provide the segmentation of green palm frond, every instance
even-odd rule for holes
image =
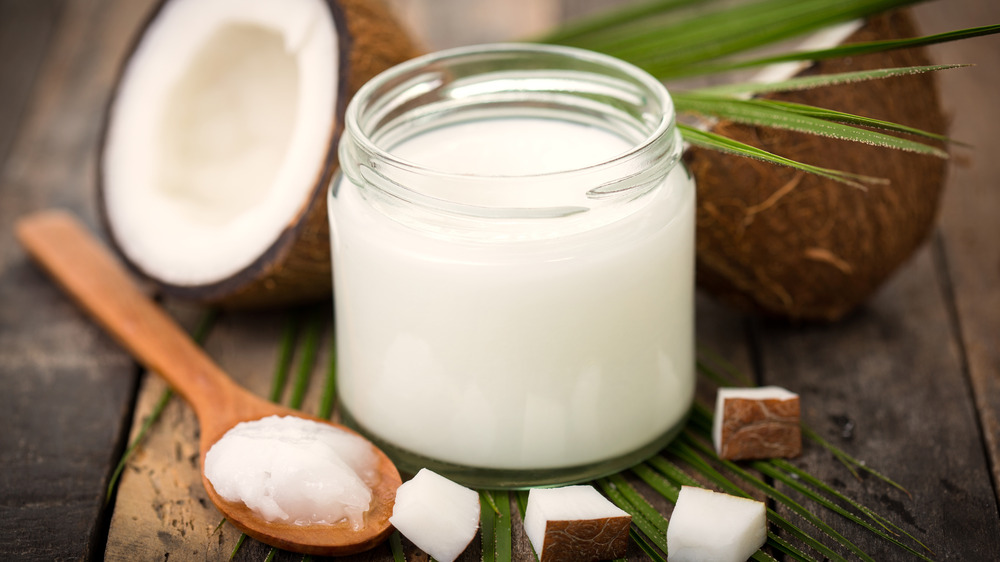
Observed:
[[[692,90],[697,93],[724,96],[752,95],[803,90],[821,87],[855,83],[864,81],[911,75],[965,67],[971,66],[966,64],[947,64],[889,68],[797,77],[785,80],[765,82],[738,82],[702,87]]]
[[[912,4],[913,0],[759,0],[735,3],[712,0],[655,0],[621,8],[557,28],[536,40],[585,48],[608,54],[639,66],[666,83],[681,78],[789,62],[813,61],[929,45],[998,33],[1000,25],[989,25],[920,37],[848,44],[834,47],[751,56],[745,54],[827,28]],[[944,157],[948,154],[931,142],[902,138],[896,135],[913,135],[927,141],[950,143],[950,139],[937,133],[921,131],[908,126],[815,107],[769,101],[740,99],[749,95],[812,88],[954,68],[965,65],[947,64],[795,78],[764,84],[740,83],[674,93],[678,113],[691,113],[756,125],[774,127]],[[791,167],[857,187],[878,182],[870,178],[795,161],[693,127],[681,127],[681,134],[689,144]]]
[[[700,130],[691,126],[680,124],[678,126],[685,140],[690,144],[736,155],[758,159],[764,161],[797,169],[862,189],[866,188],[865,184],[876,184],[887,183],[884,179],[805,164],[726,137],[716,133]]]
[[[692,68],[689,74],[703,74],[723,72],[743,68],[798,61],[814,61],[862,55],[901,49],[918,47],[1000,33],[1000,24],[996,24],[920,37],[846,44],[831,48],[805,51],[800,51],[745,60],[701,65],[696,69]]]
[[[658,61],[670,61],[670,68],[682,69],[725,56],[741,53],[780,41],[797,37],[834,24],[861,18],[914,3],[914,0],[846,0],[838,2],[827,0],[764,0],[738,3],[713,1],[695,2],[674,0],[653,2],[628,9],[620,9],[590,19],[580,24],[570,24],[538,39],[544,42],[567,44],[603,52],[644,67]],[[653,72],[657,77],[669,78]]]
[[[946,158],[948,154],[935,146],[848,124],[850,122],[892,126],[892,124],[864,118],[860,116],[829,111],[825,112],[808,106],[753,99],[747,100],[695,93],[680,93],[673,97],[678,111],[729,120],[733,122],[788,130],[925,154]],[[843,120],[833,120],[836,116]],[[930,133],[915,131],[925,135]]]
[[[502,490],[480,490],[481,516],[480,532],[482,540],[482,552],[481,561],[486,562],[509,562],[512,557],[512,534],[510,500],[510,493]]]

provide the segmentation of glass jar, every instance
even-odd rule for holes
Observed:
[[[415,59],[384,72],[363,86],[348,106],[339,155],[341,168],[329,192],[337,339],[338,393],[344,420],[385,450],[404,472],[427,467],[466,485],[484,488],[507,488],[579,482],[621,470],[657,452],[682,428],[694,391],[694,182],[680,161],[682,146],[668,92],[650,75],[619,60],[582,50],[540,45],[499,44],[449,50]]]

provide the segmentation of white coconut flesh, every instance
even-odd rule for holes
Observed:
[[[574,559],[587,560],[623,557],[627,548],[627,538],[631,516],[602,495],[590,485],[574,485],[557,488],[538,488],[530,490],[524,520],[524,529],[539,559]]]
[[[122,252],[147,275],[167,284],[195,286],[223,281],[250,265],[268,249],[302,209],[321,172],[331,140],[335,115],[339,55],[333,16],[324,0],[173,0],[164,5],[146,30],[125,69],[110,111],[102,161],[104,206],[109,225]]]
[[[671,562],[744,562],[766,542],[766,508],[764,503],[747,498],[733,496],[695,487],[683,486],[670,518],[667,534],[668,557]]]
[[[401,485],[397,490],[392,515],[388,520],[401,534],[439,562],[452,562],[467,548],[479,528],[480,510],[479,496],[477,492],[450,480],[424,467],[411,479]]]

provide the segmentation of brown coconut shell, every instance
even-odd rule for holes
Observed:
[[[802,445],[800,417],[800,402],[797,395],[793,398],[753,398],[731,397],[724,400],[721,415],[720,439],[717,445],[719,458],[729,460],[739,460],[781,458],[792,458],[800,455]]]
[[[539,557],[539,562],[572,562],[610,560],[625,557],[628,551],[629,531],[632,519],[630,515],[593,519],[561,520],[550,520],[546,522],[543,549]]]
[[[122,251],[104,204],[103,170],[98,169],[98,207],[102,222],[115,250],[134,272],[150,281],[166,294],[203,303],[236,308],[286,305],[328,298],[332,290],[329,231],[325,192],[338,165],[337,149],[343,128],[343,120],[347,104],[360,87],[371,78],[385,69],[421,54],[409,34],[398,22],[385,4],[379,0],[328,0],[338,41],[339,71],[335,118],[322,169],[318,170],[308,197],[279,237],[250,265],[228,278],[205,285],[178,285],[166,283],[147,274]],[[163,0],[152,12],[130,51],[131,57],[143,34],[169,0]],[[103,152],[111,106],[115,101],[113,96],[106,111],[101,146]],[[118,81],[122,79],[125,68],[123,64]]]
[[[927,238],[935,222],[947,161],[936,157],[793,132],[721,122],[712,130],[732,138],[805,163],[884,178],[890,182],[863,190],[789,168],[692,147],[684,157],[697,182],[697,284],[707,292],[742,309],[765,315],[793,319],[832,321],[841,318],[867,300]],[[933,74],[922,74],[766,96],[772,98],[845,111],[942,134],[946,127]],[[925,49],[918,48],[818,62],[802,74],[820,74],[930,64]],[[849,43],[917,36],[917,32],[908,11],[896,11],[874,17],[845,41]]]

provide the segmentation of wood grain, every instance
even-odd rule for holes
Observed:
[[[798,464],[879,513],[892,517],[907,531],[924,538],[940,559],[972,560],[987,552],[1000,553],[1000,523],[972,406],[961,366],[960,351],[955,344],[929,247],[924,249],[866,308],[834,327],[820,326],[796,327],[761,325],[764,382],[783,386],[800,393],[804,422],[836,446],[902,484],[912,495],[894,489],[872,476],[856,479],[824,449],[807,441]],[[889,559],[894,553],[888,546],[839,519],[833,523],[877,559]]]
[[[5,69],[0,75],[0,104],[5,110],[0,112],[0,162],[4,161],[13,143],[18,126],[33,89],[38,70],[47,51],[50,39],[62,13],[64,0],[5,0],[0,3],[0,68]]]
[[[108,512],[103,498],[110,467],[119,454],[130,421],[136,371],[134,366],[109,338],[82,316],[23,254],[10,231],[14,218],[25,212],[56,205],[72,208],[91,219],[92,151],[98,128],[99,114],[115,64],[104,52],[125,38],[129,25],[112,20],[106,28],[94,23],[110,15],[93,3],[66,3],[65,13],[52,3],[4,2],[2,30],[4,88],[0,137],[5,144],[0,182],[0,317],[0,471],[4,475],[0,482],[0,551],[18,560],[42,560],[100,558],[105,541]],[[22,39],[17,49],[5,42]],[[131,13],[126,5],[117,16]]]
[[[18,241],[65,291],[145,367],[161,374],[192,406],[202,420],[202,442],[218,439],[234,419],[257,415],[256,411],[244,415],[233,403],[239,403],[245,394],[191,339],[172,318],[145,294],[107,247],[101,245],[72,214],[59,210],[45,210],[20,218],[15,225]]]
[[[977,65],[968,72],[950,73],[940,84],[946,111],[952,119],[951,136],[971,146],[955,147],[941,213],[941,227],[936,256],[945,282],[946,297],[954,300],[953,312],[961,347],[964,351],[964,363],[990,460],[997,500],[1000,504],[1000,313],[1000,239],[1000,222],[996,219],[1000,206],[1000,192],[996,189],[1000,174],[1000,159],[995,158],[997,130],[996,96],[1000,88],[1000,37],[986,37],[970,41],[938,45],[933,52],[939,61],[959,61]],[[1000,21],[1000,4],[993,2],[969,2],[964,10],[950,9],[945,3],[937,2],[919,6],[916,12],[926,33],[934,33],[988,21]]]

